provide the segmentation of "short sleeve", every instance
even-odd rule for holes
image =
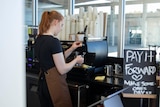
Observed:
[[[49,42],[50,46],[49,44],[50,48],[50,52],[53,54],[54,54],[62,52],[62,47],[60,42],[57,38],[51,37],[53,38],[49,40],[50,44]]]

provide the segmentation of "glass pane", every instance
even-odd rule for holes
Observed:
[[[100,0],[96,0],[92,2],[90,2],[90,5],[83,4],[85,5],[81,6],[85,8],[85,12],[88,12],[88,8],[90,7],[90,10],[92,8],[94,14],[96,8],[96,15],[97,13],[96,17],[99,16],[97,15],[102,13],[106,15],[107,15],[106,23],[104,22],[102,23],[107,25],[106,26],[106,28],[104,28],[104,32],[105,32],[107,33],[103,34],[103,37],[107,36],[108,43],[110,46],[110,44],[112,45],[113,36],[111,26],[112,28],[111,23],[115,20],[112,20],[111,15],[111,5],[106,4],[108,3],[111,4],[111,1]],[[93,34],[89,31],[91,31],[90,27],[92,26],[90,24],[88,27],[89,35],[93,36],[93,37],[97,36],[95,37],[101,37],[101,33],[97,33],[96,36],[94,32]],[[81,8],[76,8],[77,13],[75,14],[79,14],[80,13],[79,10]],[[90,22],[88,23],[91,23],[95,21],[95,19],[90,19]],[[112,49],[114,48],[111,48],[111,50],[109,45],[108,49],[109,47],[109,53],[113,51]],[[99,27],[94,30],[93,31],[97,30],[98,31],[100,27]],[[96,1],[96,5],[95,3]],[[102,3],[103,2],[105,3]]]
[[[143,5],[141,4],[137,4],[133,5],[126,5],[126,18],[125,22],[126,20],[125,25],[126,23],[125,30],[126,31],[125,38],[125,48],[134,48],[135,45],[135,47],[139,47],[141,46],[142,26],[142,17]]]
[[[148,3],[147,8],[147,13],[159,13],[160,11],[160,3]]]
[[[138,0],[126,0],[125,15],[126,15],[125,24],[125,49],[131,48],[132,49],[149,49],[149,46],[156,46],[156,48],[151,48],[156,50],[159,51],[160,41],[159,43],[160,35],[159,28],[160,24],[160,2],[156,0],[146,1],[143,2]],[[97,0],[100,2],[98,3],[81,4],[78,4],[86,2],[85,0],[77,1],[75,0],[75,15],[80,13],[79,9],[81,8],[79,7],[84,7],[84,10],[87,11],[88,6],[95,7],[97,8],[97,13],[102,12],[107,13],[107,19],[106,36],[108,37],[109,49],[109,56],[117,56],[117,51],[118,39],[119,33],[118,35],[119,13],[119,0],[110,1],[110,0],[105,1],[105,3],[100,3],[103,1]],[[39,22],[42,14],[45,10],[49,11],[55,9],[62,13],[66,18],[68,14],[68,1],[66,0],[59,0],[61,1],[55,0],[54,2],[59,2],[57,6],[57,4],[52,1],[42,1],[40,0],[38,6],[38,24]],[[25,21],[26,41],[28,36],[27,26],[32,25],[32,0],[25,0]],[[93,1],[96,2],[96,0]]]
[[[156,50],[157,52],[157,60],[159,60],[159,55],[158,57],[160,50],[159,52],[160,41],[159,43],[160,36],[159,38],[160,32],[159,33],[160,19],[160,9],[159,7],[160,3],[148,3],[144,4],[140,4],[130,5],[126,5],[126,20],[125,25],[126,23],[125,30],[125,49],[149,49]],[[132,8],[135,7],[137,8]],[[129,11],[130,10],[132,11]]]
[[[38,24],[40,23],[41,17],[43,12],[46,11],[56,10],[60,12],[61,14],[65,15],[66,9],[63,8],[67,8],[65,6],[61,5],[62,4],[66,3],[65,2],[64,0],[64,2],[62,1],[61,4],[55,4],[55,3],[47,1],[40,1],[36,0],[34,1],[38,1],[38,9],[37,13],[38,17],[37,21],[38,19]],[[33,3],[33,1],[31,0],[25,0],[25,44],[27,44],[27,40],[29,39],[29,35],[28,32],[29,34],[28,30],[30,27],[34,27],[36,25],[33,25],[33,10],[34,12],[33,6],[34,8]],[[35,17],[37,17],[36,15]]]

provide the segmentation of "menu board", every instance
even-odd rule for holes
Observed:
[[[156,53],[155,51],[147,50],[124,50],[124,78],[124,87],[128,87],[128,86],[132,87],[127,90],[123,92],[125,93],[132,94],[132,96],[140,95],[139,96],[141,99],[142,97],[141,95],[151,95],[156,93]]]

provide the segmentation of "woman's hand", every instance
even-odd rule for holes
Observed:
[[[79,47],[82,47],[82,43],[83,42],[77,41],[73,43],[71,47],[73,50],[74,50]]]
[[[77,65],[78,64],[83,64],[84,62],[84,58],[80,55],[79,54],[76,58]]]

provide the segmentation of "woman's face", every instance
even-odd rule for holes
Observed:
[[[56,19],[56,24],[54,34],[56,37],[58,34],[62,29],[64,25],[64,20],[59,21],[57,20]]]

